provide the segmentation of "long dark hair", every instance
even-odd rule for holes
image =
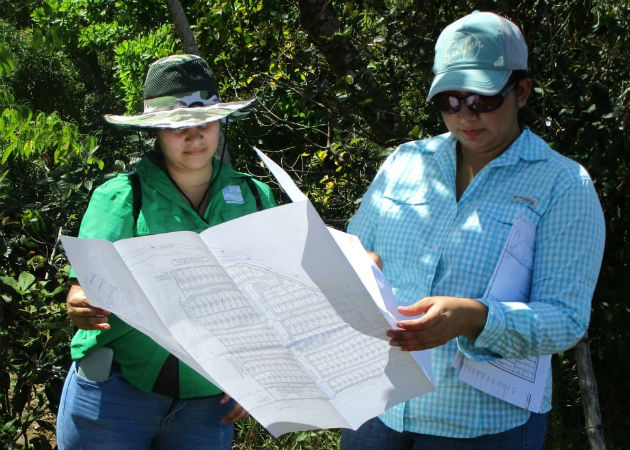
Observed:
[[[534,116],[527,104],[519,109],[518,115],[518,119],[519,125],[521,129],[526,125],[533,123]],[[506,84],[514,83],[518,85],[520,81],[527,78],[531,78],[529,74],[526,70],[513,70]]]

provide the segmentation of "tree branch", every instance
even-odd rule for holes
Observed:
[[[316,46],[324,56],[337,78],[346,82],[351,93],[356,97],[360,114],[369,125],[375,140],[379,143],[384,144],[391,140],[400,136],[398,128],[399,118],[394,112],[388,97],[368,70],[360,54],[347,37],[342,34],[340,24],[335,13],[327,0],[299,0],[301,25]]]
[[[598,389],[592,365],[588,336],[585,336],[574,348],[574,354],[576,361],[579,383],[582,395],[582,399],[586,426],[586,432],[590,445],[591,450],[606,450],[606,447],[603,435],[601,417],[598,396]]]
[[[168,7],[171,20],[175,27],[178,36],[186,53],[191,54],[200,55],[200,52],[184,11],[179,0],[166,0]]]

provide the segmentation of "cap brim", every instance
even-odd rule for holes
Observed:
[[[512,72],[508,70],[498,70],[494,71],[474,69],[466,69],[446,72],[436,75],[432,83],[427,99],[428,102],[438,93],[452,90],[472,92],[484,95],[494,95],[501,91]]]
[[[107,122],[115,126],[129,128],[152,129],[174,129],[201,126],[224,118],[232,115],[234,116],[246,114],[243,110],[247,109],[256,102],[255,98],[243,101],[218,103],[209,106],[191,107],[183,107],[174,109],[157,111],[132,116],[122,115],[105,115],[104,117]]]

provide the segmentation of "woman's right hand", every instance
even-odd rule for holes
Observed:
[[[99,308],[91,306],[87,299],[84,291],[78,283],[71,286],[66,299],[67,314],[78,328],[86,330],[106,330],[110,329],[107,316],[111,313],[109,311]]]

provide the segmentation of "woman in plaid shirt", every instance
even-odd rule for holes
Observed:
[[[450,24],[441,34],[435,46],[434,77],[428,97],[439,109],[449,133],[401,145],[383,164],[348,227],[382,265],[383,271],[391,284],[402,315],[409,317],[388,333],[392,344],[404,351],[431,349],[435,391],[391,408],[356,431],[343,430],[341,449],[541,449],[546,431],[546,416],[551,407],[551,379],[549,375],[540,405],[526,409],[490,395],[462,381],[453,362],[458,354],[471,361],[491,362],[501,359],[524,359],[561,352],[575,345],[588,329],[592,296],[600,268],[604,242],[604,217],[590,177],[580,165],[556,152],[518,120],[519,110],[526,105],[533,83],[527,72],[527,46],[519,29],[511,22],[493,13],[474,12]],[[525,222],[533,231],[533,251],[525,290],[515,288],[498,302],[487,295],[487,288],[511,230],[516,222]]]

